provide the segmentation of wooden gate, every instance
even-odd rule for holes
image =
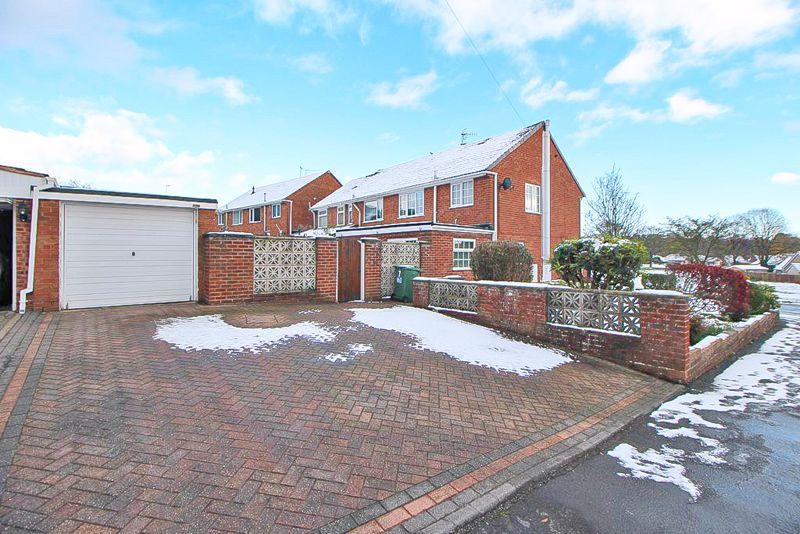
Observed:
[[[339,302],[345,302],[361,299],[361,244],[358,238],[345,238],[339,239],[338,292],[338,298]]]

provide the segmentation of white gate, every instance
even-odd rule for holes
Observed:
[[[382,242],[382,249],[381,278],[381,293],[382,297],[391,296],[394,290],[394,267],[400,265],[406,265],[420,268],[420,243],[414,242]]]
[[[311,291],[315,290],[316,274],[316,248],[314,239],[300,238],[256,237],[254,243],[254,293],[259,294],[273,294]]]

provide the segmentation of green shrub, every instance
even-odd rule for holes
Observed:
[[[774,287],[767,284],[750,282],[750,314],[755,315],[760,314],[780,307],[780,302],[775,291]]]
[[[533,263],[533,259],[530,253],[523,244],[513,241],[497,241],[478,244],[472,253],[471,260],[471,267],[476,280],[484,280],[530,282]]]
[[[717,325],[705,325],[701,317],[694,315],[690,319],[690,345],[695,345],[705,337],[717,335],[723,332],[723,328]]]
[[[648,257],[647,248],[640,243],[625,239],[606,238],[601,240],[583,238],[563,241],[554,250],[552,260],[552,269],[570,286],[575,287],[616,290],[633,288],[633,282],[641,267]]]
[[[675,274],[671,273],[646,273],[642,273],[642,284],[645,289],[666,290],[675,290],[677,285],[677,280]]]

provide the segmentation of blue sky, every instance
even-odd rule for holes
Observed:
[[[590,195],[593,178],[616,165],[644,203],[651,222],[688,214],[731,214],[759,206],[781,209],[794,232],[800,232],[800,3],[790,0],[684,1],[606,0],[569,2],[534,0],[449,0],[457,19],[443,0],[263,0],[222,2],[1,0],[0,17],[0,163],[20,166],[104,188],[215,197],[225,203],[247,187],[298,176],[301,169],[332,169],[342,181],[457,144],[464,127],[481,139],[547,118],[570,165]],[[475,41],[515,109],[508,103],[464,35]]]

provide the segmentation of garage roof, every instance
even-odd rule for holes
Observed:
[[[82,195],[105,196],[115,197],[136,198],[188,202],[203,203],[205,204],[210,203],[217,204],[217,199],[154,194],[127,192],[123,192],[80,188],[66,187],[53,187],[42,190],[51,193],[60,193]]]
[[[254,188],[244,194],[237,197],[225,205],[220,211],[228,211],[264,205],[274,203],[285,199],[293,193],[324,174],[329,171],[321,172],[310,174],[297,178]]]

